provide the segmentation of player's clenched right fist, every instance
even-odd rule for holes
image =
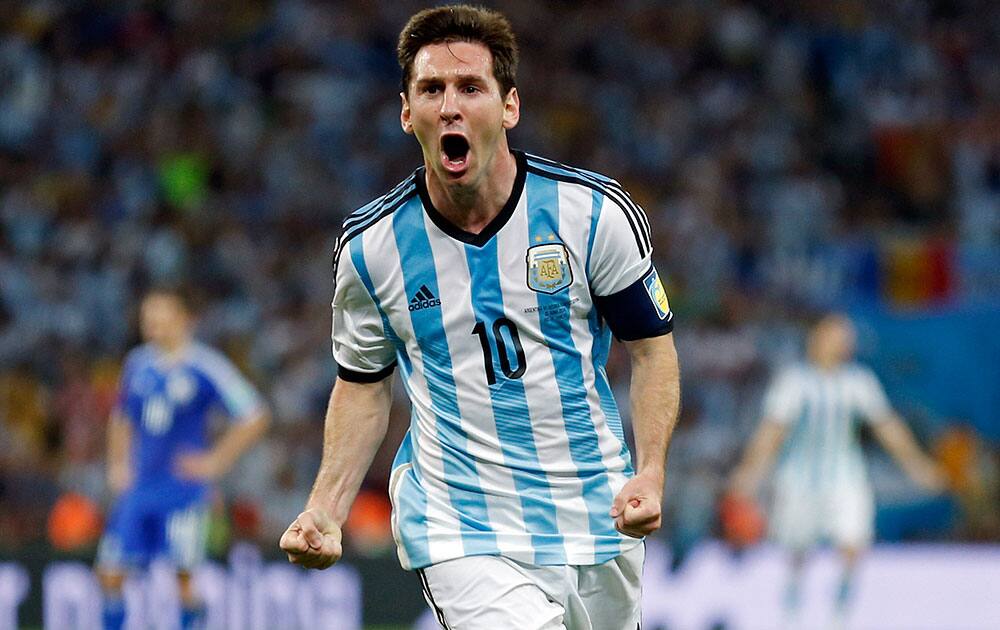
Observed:
[[[280,548],[287,553],[290,562],[307,568],[326,569],[338,561],[342,555],[342,531],[322,509],[313,508],[300,513],[283,534],[279,543]]]

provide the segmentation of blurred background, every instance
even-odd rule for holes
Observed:
[[[952,491],[945,497],[925,496],[876,447],[870,450],[879,543],[1000,543],[1000,15],[988,0],[963,2],[921,0],[744,2],[736,0],[581,2],[502,2],[520,40],[522,121],[511,135],[513,146],[617,177],[645,209],[653,226],[654,257],[677,317],[676,338],[683,371],[683,414],[671,449],[662,543],[667,573],[683,571],[686,557],[721,536],[717,505],[727,476],[759,418],[761,394],[776,369],[800,356],[809,319],[826,310],[846,311],[860,327],[859,356],[879,374],[893,404],[949,475]],[[302,0],[0,1],[0,560],[26,567],[31,587],[20,609],[21,623],[41,623],[41,574],[51,562],[90,562],[108,500],[104,479],[104,431],[123,355],[137,341],[136,300],[148,286],[167,283],[188,286],[200,312],[199,337],[225,351],[266,395],[274,411],[274,430],[219,487],[212,534],[212,557],[224,559],[235,542],[251,543],[276,560],[278,535],[302,507],[319,463],[323,412],[336,369],[329,348],[332,252],[342,218],[407,175],[420,163],[419,147],[400,130],[395,38],[419,3],[315,2]],[[418,582],[397,568],[385,494],[391,457],[408,421],[408,406],[399,387],[392,428],[347,527],[349,563],[361,573],[365,622],[407,624],[422,610]],[[627,357],[614,352],[608,370],[626,408]]]

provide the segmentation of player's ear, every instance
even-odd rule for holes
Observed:
[[[517,125],[519,120],[520,104],[518,92],[516,87],[512,87],[504,99],[504,104],[503,125],[504,129],[512,129]]]
[[[412,134],[413,130],[411,120],[411,112],[407,97],[405,92],[400,92],[401,104],[401,109],[400,120],[403,131],[408,134]]]

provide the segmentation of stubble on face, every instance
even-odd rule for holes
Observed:
[[[493,172],[497,154],[509,153],[505,133],[505,98],[493,73],[492,56],[488,48],[479,43],[458,41],[424,46],[414,59],[413,76],[407,94],[403,95],[403,128],[416,136],[421,146],[429,176],[433,176],[451,202],[457,205],[472,205],[482,195],[485,180]]]

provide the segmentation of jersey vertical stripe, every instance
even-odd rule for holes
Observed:
[[[398,337],[407,339],[408,366],[404,364],[403,383],[413,404],[412,419],[404,444],[410,448],[400,447],[395,466],[409,465],[399,485],[399,500],[393,507],[399,512],[400,547],[407,552],[399,554],[404,566],[426,566],[434,557],[453,557],[464,553],[463,539],[458,533],[460,525],[448,495],[441,482],[446,476],[442,446],[437,438],[437,418],[433,413],[420,411],[432,409],[431,394],[423,372],[423,350],[419,345],[408,343],[414,336],[412,321],[407,315],[391,320]],[[387,219],[364,233],[364,252],[369,271],[381,280],[373,285],[383,299],[383,304],[394,304],[405,301],[406,290],[400,270],[400,259],[396,244],[393,220]]]
[[[593,295],[610,296],[640,281],[649,268],[649,237],[641,212],[613,180],[562,166],[553,166],[516,153],[518,172],[511,198],[494,220],[478,234],[465,233],[434,208],[421,170],[411,179],[349,217],[337,251],[352,252],[338,271],[334,303],[334,352],[346,378],[380,377],[397,360],[412,407],[411,425],[394,462],[390,490],[394,510],[392,524],[404,568],[418,568],[464,555],[495,554],[534,564],[593,564],[611,559],[638,542],[617,532],[608,514],[614,495],[633,473],[620,418],[604,368],[610,343],[610,330],[597,312]]]
[[[604,506],[610,503],[613,497],[594,424],[595,419],[589,406],[580,354],[573,339],[570,320],[542,317],[541,326],[556,369],[556,381],[572,459],[583,482],[583,495],[586,499],[589,531],[596,536],[613,536],[613,524],[605,516]],[[539,209],[529,215],[529,243],[560,232],[559,217],[559,186],[557,181],[533,174],[527,178],[526,189],[528,205]],[[540,314],[559,304],[555,296],[544,293],[536,293]]]
[[[621,206],[631,212],[641,227],[647,250],[651,249],[650,225],[647,216],[637,204],[632,200],[631,196],[621,185],[618,181],[599,173],[585,169],[574,167],[536,155],[528,154],[529,163],[560,169],[580,175],[584,178],[602,186],[608,194],[612,195]]]
[[[350,257],[361,281],[367,290],[380,316],[386,336],[390,339],[396,348],[398,358],[403,367],[405,373],[410,373],[412,367],[404,345],[390,323],[381,304],[381,300],[373,285],[363,251],[364,239],[356,239],[350,244],[351,252]]]
[[[471,294],[475,296],[472,306],[477,322],[481,322],[490,346],[489,353],[496,380],[489,392],[497,435],[505,464],[513,470],[513,476],[522,507],[524,517],[534,548],[534,563],[553,564],[566,562],[562,538],[556,522],[556,508],[553,502],[548,481],[543,473],[534,472],[541,468],[532,431],[524,431],[525,420],[533,424],[526,398],[523,383],[518,379],[508,379],[495,358],[494,349],[508,342],[501,336],[494,335],[494,323],[506,318],[502,290],[500,286],[497,252],[497,241],[493,241],[480,248],[466,244],[464,248],[469,265]]]
[[[613,495],[617,493],[626,481],[626,472],[630,470],[628,451],[617,408],[608,388],[610,411],[605,410],[598,385],[610,344],[610,333],[607,329],[595,335],[590,326],[592,313],[596,309],[592,309],[587,318],[570,318],[571,330],[576,350],[581,358],[580,364],[584,383],[583,387],[597,437],[601,460],[607,471],[618,471],[608,476]],[[600,213],[600,207],[594,205],[603,202],[602,196],[583,187],[559,183],[558,187],[561,230],[565,233],[580,230],[576,236],[580,242],[588,242],[588,260],[584,267],[588,269],[593,237],[590,217],[584,214],[585,220],[579,221],[580,208],[590,207],[592,212]],[[589,356],[594,352],[595,344],[603,341],[605,345],[598,364],[583,360],[583,356]]]
[[[806,365],[787,370],[776,382],[769,394],[771,409],[765,411],[772,419],[789,424],[791,433],[783,453],[778,472],[778,482],[786,486],[800,488],[802,492],[826,492],[846,484],[867,486],[867,477],[857,432],[856,419],[863,416],[870,422],[880,421],[881,416],[871,417],[872,412],[879,414],[888,409],[880,389],[873,390],[874,377],[870,372],[856,365],[844,366],[835,370],[825,371]]]
[[[624,213],[635,236],[640,255],[644,256],[649,254],[651,250],[651,239],[649,233],[649,224],[644,212],[639,208],[614,180],[606,178],[602,180],[595,177],[589,172],[564,166],[548,160],[528,155],[529,171],[570,183],[575,183],[589,187],[600,192],[612,200]]]
[[[632,473],[630,457],[624,435],[621,419],[605,369],[611,342],[611,331],[601,326],[600,317],[596,309],[592,309],[588,316],[588,321],[592,338],[591,352],[595,379],[595,385],[600,401],[600,406],[614,434],[621,442],[620,455],[625,462],[626,473]],[[587,240],[587,250],[586,269],[591,269],[591,260],[595,239],[604,201],[604,195],[595,189],[590,192],[592,196],[590,225]]]
[[[458,406],[451,357],[439,308],[410,312],[415,338],[423,354],[422,369],[436,416],[438,438],[444,452],[443,460],[449,497],[459,516],[464,550],[467,555],[489,552],[496,548],[495,535],[490,527],[484,495],[480,489],[475,461],[468,455],[466,434]],[[424,224],[421,205],[414,203],[402,208],[392,219],[400,260],[408,261],[401,268],[407,295],[414,294],[424,285],[436,294],[440,294],[438,276]]]

